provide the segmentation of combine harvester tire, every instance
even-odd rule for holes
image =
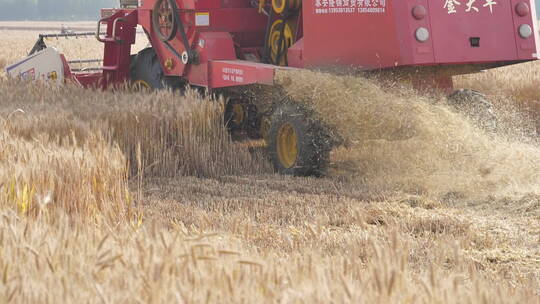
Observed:
[[[301,106],[293,103],[284,103],[277,107],[271,117],[270,128],[268,136],[268,150],[272,163],[278,172],[284,174],[302,176],[322,176],[326,172],[329,160],[329,156],[332,145],[326,130],[319,121],[314,118],[312,114]]]
[[[157,55],[153,48],[146,48],[132,58],[131,69],[131,75],[132,85],[135,89],[142,90],[151,90],[170,89],[172,90],[181,89],[184,85],[179,77],[165,77]]]

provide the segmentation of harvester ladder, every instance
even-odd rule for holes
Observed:
[[[120,84],[125,83],[129,80],[131,47],[135,43],[137,20],[137,11],[134,10],[130,12],[120,11],[108,17],[99,20],[96,35],[97,40],[104,43],[103,70],[103,78],[101,84],[102,88],[106,89],[111,83],[116,84]],[[107,23],[106,37],[102,37],[98,34],[102,23]]]

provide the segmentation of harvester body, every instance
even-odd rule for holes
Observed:
[[[478,0],[466,1],[442,0],[303,0],[275,0],[271,3],[243,0],[144,0],[129,8],[103,9],[100,24],[106,24],[106,34],[97,38],[105,44],[104,62],[102,72],[67,75],[78,79],[86,86],[95,85],[98,80],[103,88],[130,80],[131,45],[135,42],[137,25],[142,26],[156,53],[165,76],[180,77],[190,84],[210,89],[255,84],[272,84],[275,70],[286,67],[303,68],[343,67],[367,70],[394,70],[412,67],[416,71],[430,67],[430,71],[440,72],[438,77],[447,82],[444,86],[451,86],[447,78],[453,75],[480,71],[484,69],[538,59],[539,42],[534,0]],[[281,14],[275,12],[276,3],[283,8]]]
[[[491,1],[468,1],[436,0],[415,0],[357,1],[356,8],[339,9],[319,7],[319,0],[303,2],[304,27],[302,59],[297,64],[301,66],[311,67],[328,64],[349,65],[370,69],[384,69],[405,66],[428,65],[462,65],[467,64],[478,65],[479,68],[505,64],[515,61],[537,59],[538,40],[536,35],[531,34],[526,38],[519,36],[519,28],[523,25],[536,29],[536,24],[534,2],[528,3],[529,13],[524,16],[518,15],[515,8],[517,4],[525,2],[507,0],[494,2],[490,7],[485,5]],[[336,1],[335,3],[348,3],[352,1]]]
[[[146,1],[137,9],[138,23],[145,29],[158,56],[165,75],[183,77],[192,85],[214,88],[244,85],[255,83],[271,84],[275,67],[260,65],[265,63],[300,68],[340,66],[370,70],[391,69],[403,67],[434,66],[446,71],[445,76],[474,72],[488,68],[537,59],[538,41],[534,2],[515,0],[496,1],[478,0],[465,3],[451,0],[410,0],[406,1],[388,0],[325,0],[303,1],[298,11],[283,18],[270,9],[266,16],[248,0],[225,1],[219,0],[176,0],[171,10],[178,9],[178,21],[174,27],[175,35],[168,41],[162,41],[157,33],[159,24],[153,21],[156,10],[167,6],[166,1]],[[282,47],[281,59],[272,58],[275,54]],[[444,86],[449,86],[448,77],[443,77]],[[117,11],[116,15],[129,14],[125,11]]]
[[[246,85],[256,83],[271,84],[273,71],[283,66],[299,68],[338,67],[356,68],[366,70],[384,70],[407,67],[436,67],[447,76],[478,71],[538,58],[538,39],[534,1],[512,0],[499,1],[481,0],[462,2],[451,0],[428,1],[424,0],[361,0],[323,0],[303,1],[296,13],[286,16],[275,14],[270,8],[266,16],[249,0],[224,1],[220,0],[175,0],[175,5],[179,16],[174,35],[169,41],[164,41],[157,35],[159,23],[153,22],[155,10],[162,9],[166,1],[148,0],[136,9],[138,22],[145,29],[158,56],[165,75],[183,77],[189,84],[211,88]],[[131,13],[120,9],[109,18],[115,19]],[[276,49],[282,48],[281,58],[275,58]],[[279,28],[280,23],[286,25]]]

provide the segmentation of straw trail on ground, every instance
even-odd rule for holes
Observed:
[[[278,79],[289,97],[314,109],[319,117],[346,144],[333,152],[330,175],[339,178],[353,179],[376,189],[401,191],[438,196],[457,195],[461,197],[478,198],[489,196],[510,196],[528,193],[540,193],[540,149],[538,145],[491,134],[487,134],[470,123],[464,115],[452,111],[445,103],[444,97],[424,97],[407,90],[384,89],[373,80],[352,76],[339,76],[316,72],[283,72],[278,75]]]

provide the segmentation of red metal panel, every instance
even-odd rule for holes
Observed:
[[[188,69],[186,77],[191,84],[206,87],[208,87],[208,62],[211,60],[236,60],[236,54],[233,41],[231,35],[226,32],[203,32],[199,34],[198,41],[195,49],[199,55],[200,64],[190,65]]]
[[[197,33],[208,32],[228,32],[234,37],[235,41],[239,46],[248,47],[261,47],[264,41],[264,32],[266,24],[266,17],[258,13],[256,9],[250,6],[249,0],[238,0],[221,2],[213,0],[191,1],[184,1],[176,0],[181,10],[180,14],[185,28],[190,45],[193,49],[197,47]],[[152,45],[156,51],[165,74],[169,76],[187,76],[190,68],[186,68],[179,58],[172,52],[159,39],[152,29],[151,14],[156,0],[146,0],[140,10],[139,22],[149,34]],[[180,54],[186,49],[181,41],[181,35],[179,32],[175,38],[168,43]],[[200,14],[207,14],[209,23],[199,24],[196,17]],[[172,61],[172,68],[166,69],[165,61]],[[220,59],[230,59],[227,52]],[[239,6],[235,8],[229,8],[233,5]],[[202,58],[199,62],[206,63]],[[195,68],[195,70],[201,71],[203,69]],[[221,4],[223,8],[219,7]]]
[[[302,68],[304,67],[303,54],[304,46],[304,42],[303,38],[298,41],[291,47],[288,50],[287,59],[288,57],[288,62],[289,66],[298,68]]]
[[[224,9],[208,10],[210,17],[210,26],[206,27],[199,27],[200,30],[208,31],[210,30],[214,31],[239,32],[260,32],[263,36],[266,25],[267,18],[263,15],[258,13],[257,9],[251,8],[222,8]],[[206,10],[197,8],[197,12],[203,12]]]
[[[198,41],[196,48],[199,54],[201,62],[206,62],[212,60],[232,60],[236,59],[236,54],[232,37],[228,32],[203,32],[199,34]]]
[[[511,0],[512,13],[513,17],[515,33],[515,37],[518,57],[520,59],[534,59],[538,58],[539,45],[538,30],[536,16],[536,10],[535,1]],[[531,25],[535,34],[529,38],[525,39],[521,38],[518,33],[519,27],[524,24]],[[516,7],[519,3],[526,3],[530,8],[529,14],[524,16],[520,16],[517,14]]]
[[[413,13],[412,14],[414,7],[425,8],[427,13],[429,5],[428,0],[411,0],[407,1],[395,1],[393,2],[396,13],[396,29],[398,34],[400,55],[397,65],[406,65],[429,64],[435,62],[433,42],[433,38],[425,42],[419,42],[415,37],[415,32],[418,28],[423,27],[427,29],[431,34],[432,30],[430,22],[431,16],[428,14],[424,17],[420,19],[414,18]]]
[[[512,14],[513,10],[508,0],[488,1],[484,0],[466,1],[444,0],[438,0],[429,2],[429,11],[431,18],[432,31],[431,35],[435,45],[435,59],[437,63],[474,63],[513,60],[517,59],[515,39],[515,30],[513,24]],[[480,38],[480,47],[472,47],[470,40],[474,37]],[[496,3],[492,5],[485,5],[488,3]]]
[[[195,65],[190,65],[187,70],[186,77],[190,85],[204,87],[208,88],[209,79],[208,68],[209,65],[207,61],[203,63]]]
[[[298,31],[304,36],[289,50],[290,64],[296,67],[351,66],[368,69],[392,68],[397,66],[502,62],[533,59],[536,55],[538,40],[536,34],[526,39],[519,37],[518,29],[521,24],[530,24],[536,33],[535,6],[528,0],[304,0]],[[211,88],[243,85],[255,83],[272,83],[274,67],[248,62],[237,61],[237,56],[243,58],[242,50],[262,48],[267,17],[257,13],[257,9],[252,7],[249,0],[177,0],[190,45],[198,52],[200,62],[185,66],[154,34],[151,24],[151,11],[156,0],[146,0],[139,14],[139,22],[148,32],[166,75],[185,76],[190,83]],[[530,16],[517,16],[514,7],[519,2],[528,2],[531,9]],[[429,39],[422,43],[414,36],[418,28],[425,28],[429,34]],[[179,54],[185,50],[179,35],[169,43]],[[413,16],[413,10],[419,6],[426,8],[421,17]],[[480,45],[475,47],[470,38],[480,38]],[[164,62],[173,60],[172,68],[167,71]]]
[[[389,0],[308,0],[303,1],[304,35],[304,48],[303,57],[305,66],[343,65],[352,65],[372,69],[388,67],[393,67],[400,59],[400,43],[396,31],[397,26],[393,1]]]
[[[197,30],[203,32],[211,31],[224,32],[229,32],[235,38],[233,38],[238,45],[244,47],[262,47],[264,43],[267,16],[258,13],[257,9],[251,8],[227,8],[208,10],[200,9],[197,2],[197,10],[195,14],[208,12],[209,16],[209,26],[197,26]]]
[[[222,5],[221,0],[198,0],[196,3],[196,8],[199,9],[217,9],[221,7]]]
[[[255,84],[263,84],[272,85],[274,82],[274,78],[275,70],[281,68],[276,66],[237,60],[235,61],[210,61],[209,71],[211,76],[210,81],[210,88],[218,88],[236,86]]]
[[[537,34],[527,39],[520,38],[518,31],[520,24],[530,24],[536,34],[535,7],[529,0],[430,0],[355,0],[308,0],[303,2],[304,26],[304,48],[302,54],[305,66],[338,65],[350,65],[372,69],[408,65],[457,64],[513,61],[534,58],[538,48]],[[531,14],[523,18],[516,15],[514,6],[519,2],[527,2],[531,9]],[[416,30],[422,27],[427,29],[430,35],[429,41],[419,42],[415,36]],[[420,5],[426,8],[427,15],[422,18],[413,18],[413,8]],[[473,47],[470,38],[480,38],[480,47]]]

